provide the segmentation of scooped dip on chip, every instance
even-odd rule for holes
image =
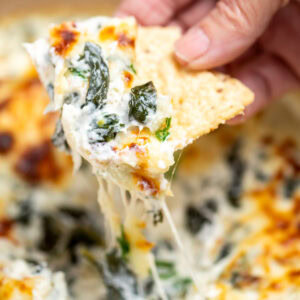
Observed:
[[[225,75],[209,72],[192,73],[179,68],[172,56],[173,45],[181,32],[175,28],[139,28],[133,18],[120,19],[116,18],[99,17],[80,22],[71,22],[53,26],[48,39],[41,40],[26,46],[52,99],[48,109],[61,110],[61,125],[59,129],[64,131],[65,137],[74,155],[78,154],[89,161],[97,174],[131,191],[135,191],[144,197],[158,198],[162,195],[169,193],[169,186],[163,174],[174,164],[173,155],[175,151],[181,149],[198,137],[209,132],[225,121],[242,112],[245,106],[253,100],[253,94],[238,81]]]
[[[147,225],[139,208],[135,204],[137,199],[142,199],[147,209],[157,213],[165,196],[171,195],[170,184],[164,175],[174,163],[174,153],[186,146],[202,135],[208,133],[232,117],[243,112],[244,107],[253,100],[253,93],[237,80],[223,74],[207,71],[195,73],[184,70],[178,66],[172,55],[173,45],[180,35],[178,28],[138,27],[134,18],[120,18],[97,17],[81,22],[67,22],[52,27],[48,38],[26,45],[52,101],[47,109],[60,111],[60,119],[57,125],[56,143],[70,150],[78,166],[82,157],[91,164],[100,184],[99,201],[113,233],[126,241],[131,250],[129,259],[136,272],[145,276],[149,270],[150,261],[148,257],[153,244],[147,241],[142,232],[146,229]],[[124,208],[119,210],[115,202],[116,195],[115,186],[120,187]],[[131,197],[126,197],[126,191],[131,193]]]

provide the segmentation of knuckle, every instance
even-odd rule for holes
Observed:
[[[237,0],[235,1],[229,0],[218,1],[217,8],[217,13],[223,17],[221,19],[224,24],[221,25],[239,35],[248,37],[252,34],[255,34],[255,30],[259,24],[259,20],[258,15],[256,1],[251,1]]]
[[[290,0],[281,0],[281,7],[283,7],[289,4]]]

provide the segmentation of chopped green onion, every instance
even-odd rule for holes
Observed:
[[[137,74],[136,70],[133,64],[130,64],[129,69],[133,72],[131,73]]]
[[[156,131],[155,134],[158,140],[160,140],[162,142],[166,140],[170,134],[169,130],[171,125],[171,118],[166,118],[165,121],[165,127],[162,129]]]

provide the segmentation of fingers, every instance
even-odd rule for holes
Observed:
[[[231,66],[234,75],[240,77],[255,93],[255,102],[246,108],[245,115],[238,117],[228,123],[232,124],[239,123],[246,119],[260,110],[269,103],[291,89],[300,88],[300,32],[300,3],[292,2],[291,4],[278,12],[266,32],[260,40],[260,49],[267,53],[267,56],[254,59],[252,55],[251,62],[241,64],[241,60],[234,62]]]
[[[195,69],[206,69],[222,65],[231,61],[240,55],[253,44],[266,28],[271,19],[276,12],[282,5],[282,0],[253,0],[249,1],[241,0],[220,0],[208,16],[204,18],[201,22],[190,29],[175,45],[175,55],[180,62],[190,68]]]
[[[196,3],[193,3],[187,7],[183,10],[177,13],[170,23],[167,25],[175,25],[179,26],[184,30],[186,30],[200,21],[213,9],[216,3],[216,0],[202,0],[200,1],[193,1]]]
[[[300,13],[300,2],[291,2],[289,6],[286,7],[279,11],[271,23],[268,30],[266,32],[262,37],[260,43],[263,48],[268,52],[273,54],[279,57],[286,62],[295,73],[300,77]]]
[[[246,107],[244,115],[241,115],[229,121],[228,124],[238,124],[242,122],[246,119],[252,116],[261,110],[275,99],[279,97],[288,91],[299,88],[300,86],[300,80],[295,76],[293,71],[281,60],[271,55],[262,55],[245,64],[236,68],[231,73],[245,83],[255,94],[255,99],[253,103]]]
[[[180,9],[192,2],[192,0],[123,0],[119,8],[116,13],[116,16],[135,16],[138,22],[143,25],[164,25],[168,23]]]

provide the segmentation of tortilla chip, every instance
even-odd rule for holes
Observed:
[[[239,114],[243,112],[245,106],[249,104],[253,101],[254,97],[253,93],[239,81],[221,73],[206,71],[195,72],[186,70],[178,65],[173,56],[174,46],[175,41],[180,37],[180,29],[173,27],[166,28],[156,27],[139,27],[136,43],[136,64],[138,72],[139,81],[152,80],[160,93],[168,95],[172,97],[173,106],[175,114],[172,118],[170,141],[178,142],[177,149],[182,148],[193,140],[215,129],[221,124]]]

